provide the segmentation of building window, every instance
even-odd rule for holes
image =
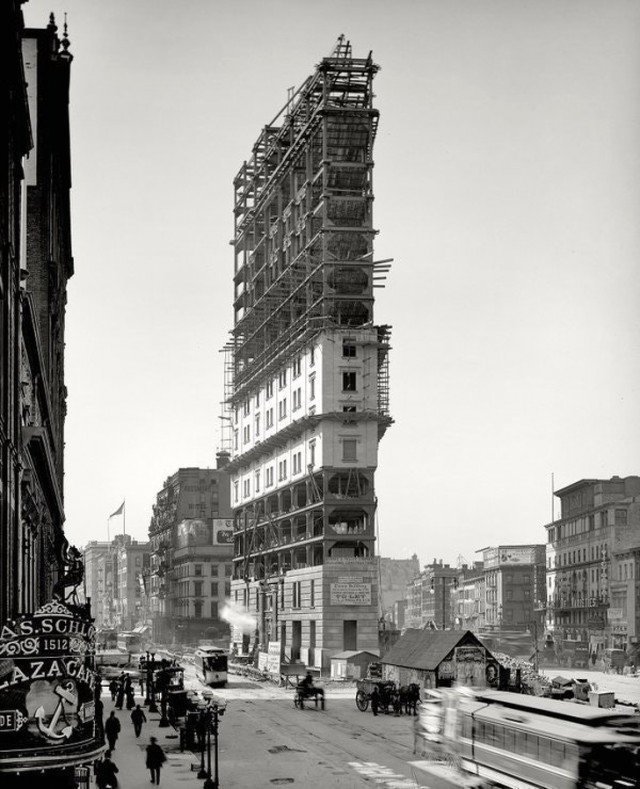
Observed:
[[[273,427],[273,408],[269,408],[266,412],[266,429],[269,429]]]
[[[255,419],[255,435],[256,437],[260,435],[260,414],[256,414]]]
[[[234,502],[236,503],[238,502],[239,490],[239,486],[238,481],[233,482],[234,494]]]
[[[243,414],[244,416],[248,416],[250,412],[250,402],[248,398],[243,402]]]
[[[194,567],[194,575],[197,576],[202,576],[202,565],[200,564],[195,564]]]
[[[260,392],[259,389],[256,393],[255,398],[255,404],[256,408],[260,406]]]
[[[246,444],[250,442],[250,427],[251,426],[247,425],[243,427],[243,443]]]
[[[265,473],[266,477],[265,482],[265,487],[271,487],[274,483],[274,470],[273,466],[266,467]]]
[[[615,509],[614,513],[615,517],[615,525],[627,525],[627,511],[624,509]]]
[[[312,368],[315,364],[315,346],[311,346],[310,349],[309,363]]]
[[[286,418],[287,414],[287,400],[285,396],[278,404],[279,412],[279,420]]]
[[[315,374],[309,377],[309,399],[314,401],[315,397]]]
[[[236,428],[234,431],[234,449],[237,450],[238,448],[238,438],[239,432]]]
[[[302,470],[302,459],[301,452],[299,451],[293,454],[293,474],[299,474]]]
[[[313,608],[315,607],[315,580],[311,578],[310,583],[310,607]]]
[[[243,481],[243,496],[246,498],[250,496],[250,481],[251,480],[247,479]]]
[[[356,348],[355,341],[351,339],[344,339],[343,342],[342,354],[344,358],[356,358]]]
[[[194,618],[202,618],[202,601],[196,600],[198,601],[194,601]]]
[[[210,597],[215,598],[217,599],[218,595],[218,587],[217,582],[212,582],[210,586]]]
[[[238,420],[239,410],[237,407],[234,410],[234,424],[238,425]]]
[[[299,377],[301,374],[301,357],[297,356],[294,360],[292,366],[292,377],[295,378]]]
[[[287,383],[287,373],[286,369],[281,371],[280,372],[278,376],[278,386],[281,391],[286,385]]]
[[[301,581],[297,581],[292,583],[292,608],[301,608]]]
[[[293,397],[292,410],[296,410],[300,409],[301,405],[301,389],[297,388],[293,393]]]
[[[287,459],[278,462],[279,477],[279,481],[283,481],[287,476]]]
[[[255,473],[255,492],[258,493],[260,492],[260,474],[262,473],[258,469]]]
[[[345,413],[354,413],[358,410],[357,409],[355,405],[349,405],[347,406],[343,406],[341,410]]]
[[[266,387],[266,399],[270,399],[273,395],[273,380],[271,380],[267,382]]]
[[[201,581],[195,581],[194,584],[194,596],[197,597],[202,597],[203,589],[203,582]]]
[[[342,442],[343,454],[342,461],[357,461],[357,439],[343,439]]]
[[[312,468],[315,467],[316,457],[316,439],[309,441],[309,464]]]
[[[356,372],[342,372],[342,391],[349,392],[356,391]]]

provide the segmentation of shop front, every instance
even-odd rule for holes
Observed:
[[[95,705],[99,698],[94,667],[95,631],[87,607],[51,601],[35,612],[4,623],[0,632],[0,781],[3,788],[45,786],[51,789],[87,785],[90,774],[90,767],[105,749],[102,732],[101,705]]]

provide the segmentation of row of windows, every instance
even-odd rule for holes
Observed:
[[[463,720],[463,736],[471,739],[471,727],[474,726],[473,737],[478,744],[484,743],[493,747],[533,759],[557,767],[563,767],[567,759],[575,758],[576,750],[573,744],[555,740],[545,736],[517,730],[498,724],[487,723],[476,721],[475,725],[469,716],[465,716]]]
[[[607,545],[603,543],[602,545],[590,546],[590,553],[587,552],[587,548],[578,548],[572,551],[567,551],[557,554],[553,557],[549,557],[548,562],[548,567],[558,567],[578,564],[582,562],[606,560],[608,554]]]
[[[316,601],[316,593],[315,580],[311,578],[308,582],[296,581],[292,582],[291,586],[292,596],[292,608],[297,609],[302,608],[302,601],[303,583],[308,584],[309,600],[309,607],[314,609]],[[273,598],[277,595],[279,596],[279,605],[282,610],[285,605],[285,584],[280,584],[279,595],[275,591],[270,595],[265,595],[265,604],[270,610],[277,601]],[[246,610],[249,603],[248,591],[246,588],[241,590],[235,590],[234,594],[235,604],[241,604]],[[256,611],[259,610],[260,600],[260,595],[256,592],[253,603]]]
[[[344,371],[342,375],[342,392],[357,392],[357,374],[353,371]],[[343,344],[343,358],[355,358],[357,354],[355,341],[346,340]],[[301,374],[301,357],[297,356],[292,365],[292,377],[296,380]],[[287,385],[287,370],[285,369],[278,374],[278,390],[282,391]],[[315,400],[315,372],[309,376],[309,400]],[[274,380],[270,380],[265,387],[265,400],[273,398],[274,388]],[[301,407],[301,389],[299,386],[294,393],[294,410]],[[247,398],[242,405],[243,416],[249,416],[251,408],[251,399]],[[260,407],[260,393],[255,394],[255,408]],[[236,407],[234,419],[237,425],[239,409]],[[314,365],[312,352],[310,366]]]
[[[223,564],[219,563],[212,563],[208,565],[203,563],[197,563],[193,565],[193,573],[191,570],[191,565],[187,563],[177,564],[174,569],[178,578],[182,578],[192,576],[198,577],[207,575],[216,576],[224,576],[228,578],[232,575],[232,564]],[[211,572],[207,573],[207,566],[209,566]]]
[[[597,528],[608,527],[610,519],[608,509],[603,511],[569,521],[549,529],[549,543],[569,537],[595,530]],[[615,525],[622,526],[627,525],[627,509],[617,508],[614,511],[614,521]]]
[[[233,486],[234,503],[238,503],[241,489],[243,498],[247,498],[254,494],[261,493],[262,474],[261,470],[255,470],[253,477],[253,492],[250,477],[245,478],[242,482],[242,490],[239,481],[234,481]],[[358,462],[358,438],[342,438],[342,462]],[[292,453],[292,476],[300,475],[303,471],[302,450]],[[264,482],[265,490],[274,486],[274,464],[269,464],[264,470]],[[288,466],[286,458],[277,462],[278,482],[284,482],[288,477]],[[315,439],[309,442],[308,449],[309,467],[315,468],[316,462],[316,444]]]

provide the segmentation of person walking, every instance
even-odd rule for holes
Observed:
[[[112,701],[115,702],[118,689],[118,680],[114,677],[110,682],[108,687],[111,694]]]
[[[112,752],[115,748],[115,744],[121,729],[121,725],[119,720],[116,716],[114,711],[112,710],[109,717],[105,723],[104,727],[106,736],[109,744],[109,748]]]
[[[95,769],[96,778],[96,782],[98,789],[116,789],[118,785],[118,781],[116,775],[119,771],[117,766],[111,760],[111,751],[106,751],[103,760],[98,762]]]
[[[151,782],[159,786],[160,780],[160,772],[162,765],[166,760],[166,757],[162,748],[158,745],[155,737],[150,737],[150,744],[146,749],[146,767],[150,770],[151,778]]]
[[[131,710],[134,708],[135,704],[134,691],[132,686],[130,685],[126,692],[126,706],[127,710]]]
[[[130,716],[134,726],[134,730],[136,738],[138,738],[141,732],[143,722],[147,722],[147,720],[144,712],[138,704],[132,712]]]
[[[378,710],[380,703],[380,695],[378,686],[374,685],[370,696],[372,712],[374,716],[378,716]]]

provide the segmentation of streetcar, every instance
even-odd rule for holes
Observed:
[[[494,785],[516,789],[610,789],[615,786],[640,789],[640,733],[637,717],[566,702],[524,697],[515,700],[513,694],[495,692],[459,694],[454,691],[434,691],[420,710],[424,716],[422,753],[427,756],[455,762],[462,774],[471,774]],[[412,762],[416,768],[424,763]]]
[[[228,654],[226,650],[218,647],[210,646],[201,646],[196,651],[194,657],[194,663],[197,677],[207,685],[221,687],[227,685],[228,673]]]

